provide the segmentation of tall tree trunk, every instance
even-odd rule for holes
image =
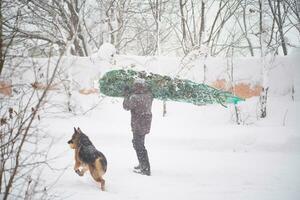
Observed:
[[[179,0],[180,12],[181,19],[182,35],[182,39],[183,49],[184,53],[187,53],[186,49],[187,39],[186,21],[184,13],[184,8],[187,1],[183,2],[183,0]]]
[[[75,38],[73,44],[74,46],[75,47],[71,49],[71,53],[74,55],[83,56],[88,56],[88,54],[85,41],[83,36],[82,33],[83,30],[82,29],[79,14],[80,10],[79,5],[77,0],[73,1],[65,1],[67,5],[68,9],[71,14],[70,23],[70,38]]]
[[[1,74],[3,69],[4,63],[4,59],[3,55],[4,57],[3,53],[4,51],[3,36],[2,27],[3,29],[2,21],[3,23],[2,8],[2,0],[0,0],[0,76]]]
[[[245,37],[247,41],[249,48],[248,46],[251,56],[254,56],[253,46],[249,37],[248,36],[248,31],[246,19],[246,6],[247,6],[246,4],[244,8],[243,6],[243,17],[244,31]]]
[[[284,36],[283,27],[283,23],[281,13],[281,0],[276,0],[276,2],[272,1],[273,0],[268,0],[268,2],[269,6],[278,28],[281,43],[282,51],[283,49],[283,54],[286,55],[288,54],[287,50],[286,43]],[[274,2],[274,6],[273,8],[272,2]],[[277,6],[276,4],[277,1]]]
[[[199,44],[200,46],[203,42],[203,37],[205,29],[205,17],[204,19],[205,13],[205,2],[202,0],[201,3],[201,16],[199,35]]]
[[[161,55],[160,38],[160,33],[161,17],[161,3],[159,0],[155,0],[155,14],[156,30],[156,56],[160,56]],[[165,100],[163,100],[163,117],[165,117],[167,113],[167,104]]]
[[[266,39],[267,34],[266,32],[265,17],[266,13],[265,8],[265,0],[259,0],[259,7],[260,13],[259,17],[260,21],[259,23],[260,31],[260,44],[261,50],[262,70],[262,90],[260,96],[260,118],[265,118],[267,115],[267,106],[268,86],[268,69],[266,61],[267,47],[267,37]]]
[[[191,2],[192,9],[191,7],[192,11],[192,15],[193,31],[193,37],[191,37],[192,42],[192,46],[197,45],[197,40],[198,42],[197,36],[198,38],[197,33],[196,20],[195,11],[194,4],[193,0]],[[200,46],[200,43],[199,44]]]
[[[159,0],[156,0],[155,3],[155,14],[156,30],[156,55],[159,56],[160,56],[161,52],[160,39],[160,27],[161,23],[160,8],[161,4],[160,6]]]
[[[126,18],[126,14],[123,12],[126,12],[125,9],[126,0],[124,1],[125,0],[121,1],[119,6],[117,8],[117,30],[118,30],[116,34],[116,39],[115,46],[117,50],[119,50],[121,46],[121,41],[124,29],[123,26],[124,28],[124,21],[125,19],[123,18]]]
[[[281,44],[284,56],[285,55],[289,54],[288,53],[286,43],[284,36],[283,29],[283,22],[281,14],[281,0],[277,0],[278,17],[278,26],[281,40]]]

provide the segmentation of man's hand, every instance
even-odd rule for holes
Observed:
[[[129,96],[131,91],[130,92],[130,87],[127,85],[125,85],[123,91],[124,96]]]

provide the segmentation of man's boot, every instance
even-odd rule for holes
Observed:
[[[141,174],[150,176],[150,167],[148,155],[147,151],[144,145],[144,143],[145,135],[134,135],[133,141],[133,146],[136,152],[139,163],[139,165],[138,166],[134,168],[134,172],[139,173]]]
[[[150,176],[151,174],[150,166],[147,150],[143,150],[142,152],[137,153],[139,162],[140,162],[140,165],[135,168],[134,172],[141,174]]]

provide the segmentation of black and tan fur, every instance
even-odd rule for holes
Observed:
[[[101,190],[105,190],[105,180],[103,179],[103,175],[104,175],[107,169],[107,161],[104,155],[99,151],[98,151],[89,139],[80,129],[81,128],[74,128],[74,133],[71,138],[68,142],[71,148],[75,150],[75,164],[74,169],[76,173],[80,176],[83,176],[85,172],[89,170],[93,178],[96,182],[100,183]]]

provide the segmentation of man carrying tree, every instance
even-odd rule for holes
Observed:
[[[133,134],[133,138],[132,142],[138,158],[139,164],[138,166],[134,167],[134,172],[144,175],[151,176],[150,165],[147,151],[145,147],[145,137],[150,131],[152,118],[152,114],[151,110],[152,108],[153,96],[145,81],[142,79],[138,79],[134,81],[132,88],[125,87],[124,91],[124,95],[123,108],[131,111],[131,126]]]

